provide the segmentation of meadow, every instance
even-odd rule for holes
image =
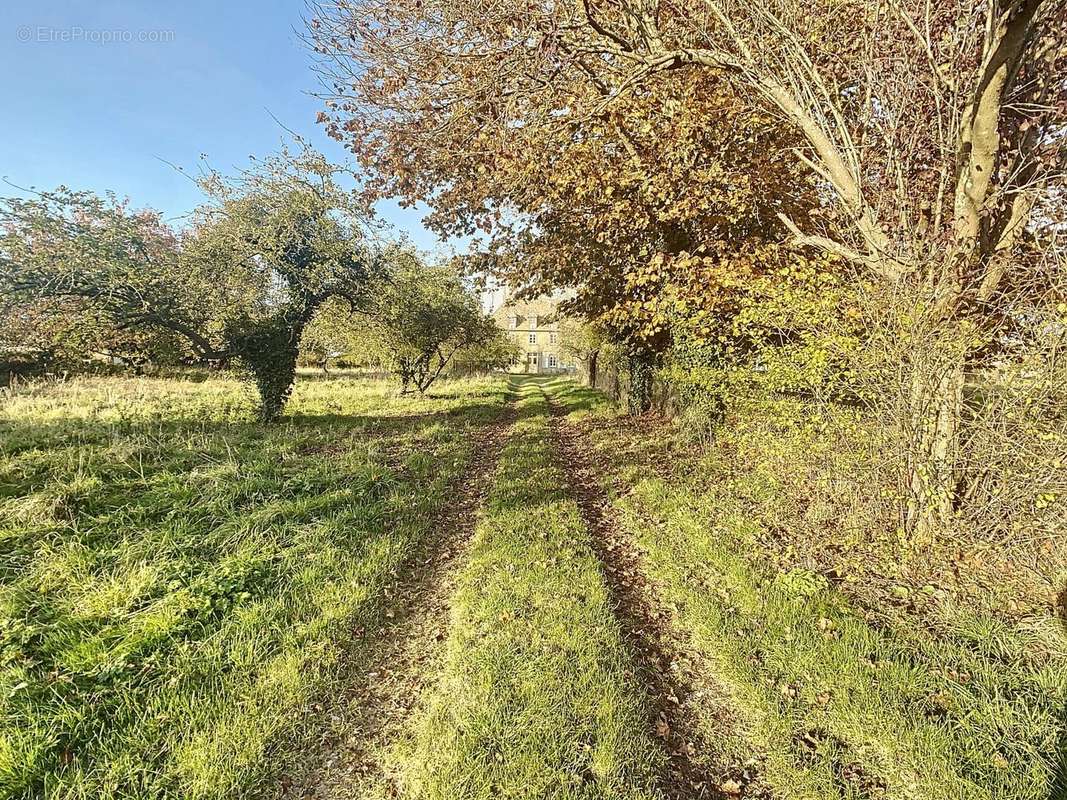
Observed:
[[[423,398],[397,399],[394,385],[379,380],[305,377],[300,380],[284,421],[272,427],[254,422],[254,400],[240,383],[226,379],[188,380],[90,378],[31,384],[6,392],[0,407],[0,797],[217,797],[241,795],[268,778],[278,742],[295,742],[317,698],[327,691],[346,652],[358,658],[357,632],[374,624],[383,614],[384,589],[431,534],[433,517],[470,454],[469,431],[494,419],[505,403],[506,387],[500,380],[454,382]]]

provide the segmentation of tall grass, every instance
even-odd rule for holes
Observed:
[[[604,453],[605,483],[616,491],[615,503],[626,526],[645,553],[644,567],[673,613],[675,624],[708,667],[709,700],[697,708],[706,736],[724,762],[758,764],[758,784],[775,796],[819,799],[846,797],[1043,800],[1064,797],[1067,744],[1067,638],[1061,622],[1048,612],[1003,615],[999,596],[1027,583],[1008,574],[999,590],[968,598],[933,585],[916,590],[904,581],[901,565],[892,561],[894,531],[885,531],[886,547],[854,540],[860,533],[831,527],[851,512],[838,497],[819,495],[823,542],[804,542],[813,523],[795,497],[805,488],[815,497],[821,467],[843,481],[850,472],[820,425],[794,425],[779,418],[776,435],[752,435],[776,428],[772,405],[763,405],[758,420],[733,416],[705,451],[676,449],[657,472],[648,468],[649,433],[629,434],[625,425],[594,426],[594,440]],[[553,389],[578,415],[603,419],[614,412],[594,394],[560,383]],[[930,581],[953,567],[946,563],[925,565]],[[656,446],[662,451],[667,429],[661,427]],[[881,574],[883,583],[863,585]],[[857,484],[847,496],[862,494]]]

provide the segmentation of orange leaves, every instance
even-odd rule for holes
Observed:
[[[373,3],[355,14],[356,42],[334,54],[347,66],[355,53],[363,74],[352,89],[348,114],[360,122],[348,134],[373,175],[372,185],[431,205],[430,223],[445,232],[481,230],[487,235],[498,277],[513,284],[577,288],[571,310],[608,321],[614,335],[637,340],[645,348],[662,349],[669,342],[668,329],[680,315],[707,312],[725,320],[738,304],[736,298],[776,255],[760,248],[777,243],[782,234],[775,214],[780,211],[803,223],[814,194],[802,184],[783,201],[782,186],[798,184],[793,161],[779,156],[796,141],[725,84],[687,69],[654,75],[619,102],[602,108],[606,63],[583,61],[561,48],[563,10],[532,13],[528,8],[478,2],[454,6],[453,26],[439,37],[421,35],[434,21],[411,0]],[[369,33],[377,28],[405,32],[386,39]],[[486,210],[507,210],[503,217],[488,217]],[[541,43],[532,47],[514,47],[519,40]]]

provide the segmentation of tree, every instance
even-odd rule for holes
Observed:
[[[261,396],[261,417],[267,422],[278,418],[291,391],[303,332],[321,306],[332,298],[340,298],[354,309],[366,300],[366,287],[380,265],[377,252],[364,238],[365,208],[337,180],[342,170],[299,141],[300,149],[295,153],[285,150],[230,179],[211,170],[199,182],[212,201],[195,212],[195,235],[184,251],[184,260],[242,276],[241,286],[254,290],[229,299],[223,331],[229,354],[249,370]]]
[[[779,182],[774,191],[804,210],[813,183],[820,203],[810,214],[797,216],[792,208],[767,208],[792,247],[802,254],[825,255],[881,287],[906,373],[901,429],[907,441],[905,527],[920,536],[948,523],[960,488],[959,455],[966,375],[1054,283],[1040,254],[1063,219],[1063,132],[1067,62],[1067,14],[1056,0],[833,2],[706,0],[682,5],[664,0],[585,0],[571,4],[362,0],[320,10],[311,37],[333,66],[327,123],[386,175],[383,186],[436,200],[445,214],[462,207],[476,221],[489,226],[513,193],[483,162],[537,162],[538,139],[584,143],[588,124],[655,98],[669,75],[687,75],[704,87],[727,87],[748,110],[769,115],[783,148],[774,148],[779,170],[807,177]],[[694,125],[730,127],[730,116],[701,114],[697,105]],[[653,128],[670,114],[667,96],[647,119]],[[432,136],[446,141],[435,159]]]
[[[907,527],[926,532],[950,519],[958,481],[956,466],[965,377],[970,358],[994,337],[1004,309],[997,299],[1017,288],[1042,290],[1027,252],[1036,216],[1054,198],[1063,149],[1064,98],[1067,93],[1067,23],[1062,4],[1045,0],[961,1],[933,4],[917,0],[825,6],[788,0],[771,5],[725,0],[705,0],[685,12],[665,3],[627,0],[610,4],[586,4],[576,27],[559,31],[563,48],[580,46],[596,54],[613,103],[660,71],[695,70],[709,73],[747,93],[805,137],[806,147],[795,155],[825,186],[834,210],[819,232],[782,216],[796,246],[832,253],[891,284],[915,287],[916,300],[908,315],[917,317],[923,359],[913,365],[909,399],[911,442]],[[964,337],[951,336],[949,348],[926,346],[962,328]]]
[[[151,364],[176,364],[189,355],[189,348],[181,338],[168,331],[143,328],[119,328],[109,316],[82,300],[71,298],[55,298],[33,299],[9,295],[0,297],[0,355],[6,365],[0,371],[21,374],[81,370],[96,362],[115,364],[141,371]]]
[[[481,343],[464,348],[457,352],[453,359],[449,372],[453,374],[466,375],[506,370],[513,366],[521,357],[522,351],[518,344],[510,339],[505,332],[496,325],[494,331]]]
[[[119,329],[140,328],[162,329],[183,337],[201,358],[217,356],[217,345],[200,332],[206,325],[202,305],[195,300],[209,282],[205,273],[183,274],[179,265],[180,238],[163,223],[156,211],[134,211],[111,195],[102,197],[61,187],[54,191],[37,193],[28,198],[6,198],[0,201],[0,286],[8,299],[19,298],[26,307],[46,301],[41,310],[51,303],[53,311],[76,312],[81,317],[93,309],[105,314]]]
[[[366,335],[361,318],[343,298],[332,298],[323,304],[306,328],[300,341],[300,362],[317,365],[324,373],[328,373],[330,363],[339,360],[351,361],[355,357],[364,356]]]
[[[297,153],[284,151],[229,179],[214,171],[205,173],[200,182],[211,201],[195,211],[191,230],[180,236],[162,224],[158,212],[132,211],[114,198],[63,189],[23,198],[5,198],[0,213],[0,278],[6,293],[30,299],[62,299],[83,301],[124,330],[163,330],[181,337],[199,360],[223,364],[236,363],[247,369],[260,394],[260,417],[269,422],[279,417],[292,386],[301,334],[322,303],[336,296],[355,306],[364,300],[364,288],[378,264],[376,251],[362,238],[363,208],[336,180],[339,170],[310,148],[303,145]]]
[[[514,45],[542,19],[526,6],[468,9],[450,4],[360,2],[321,8],[312,39],[326,57],[333,89],[324,118],[330,131],[356,152],[367,169],[372,192],[426,201],[433,210],[428,221],[445,233],[489,232],[492,236],[484,263],[500,278],[532,295],[561,286],[577,289],[568,310],[600,321],[639,353],[661,353],[667,343],[667,312],[680,296],[713,319],[755,264],[753,249],[765,254],[787,232],[775,215],[783,209],[803,220],[814,203],[813,192],[779,200],[774,188],[784,183],[801,183],[798,170],[777,152],[796,143],[769,126],[766,113],[744,107],[732,90],[683,74],[661,75],[625,106],[592,114],[605,95],[581,58]],[[414,35],[430,29],[439,36]],[[708,116],[723,124],[707,125]]]
[[[586,384],[596,388],[598,375],[598,361],[601,350],[608,340],[603,330],[594,324],[579,321],[565,316],[559,323],[559,346],[562,353],[569,355],[584,366]]]
[[[432,266],[423,265],[411,250],[394,249],[390,255],[391,269],[376,289],[374,303],[367,315],[367,331],[391,369],[401,379],[401,392],[405,394],[416,391],[424,394],[446,368],[461,354],[497,349],[504,334],[492,319],[483,312],[478,299],[452,265]]]

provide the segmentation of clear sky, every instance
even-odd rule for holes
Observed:
[[[308,93],[317,87],[311,56],[299,38],[305,8],[301,0],[187,0],[169,3],[162,0],[0,0],[0,94],[4,110],[0,131],[0,175],[18,185],[52,189],[61,183],[76,189],[112,190],[139,206],[150,206],[176,218],[192,209],[201,199],[198,188],[164,161],[195,171],[203,153],[214,167],[225,170],[247,164],[248,157],[277,150],[285,134],[272,117],[306,137],[329,156],[343,160],[344,150],[325,136],[314,120],[322,104]],[[385,203],[378,210],[426,251],[438,244],[435,237],[420,225],[421,213]],[[15,193],[9,186],[0,186],[0,193]]]

